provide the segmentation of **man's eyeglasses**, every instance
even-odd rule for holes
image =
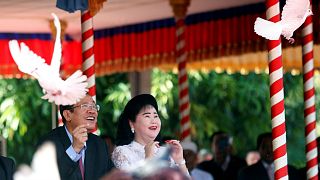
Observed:
[[[95,104],[80,104],[82,105],[74,106],[71,108],[73,109],[77,107],[79,107],[83,110],[94,110],[98,112],[100,110],[100,106]]]

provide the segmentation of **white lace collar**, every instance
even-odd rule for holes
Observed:
[[[130,144],[131,146],[137,149],[144,149],[145,146],[141,144],[136,141],[133,140]]]
[[[145,151],[145,145],[143,145],[138,142],[133,140],[129,145],[131,148],[132,146],[132,150],[138,152],[143,153],[144,155]],[[154,148],[154,153],[157,155],[159,151],[160,148]]]

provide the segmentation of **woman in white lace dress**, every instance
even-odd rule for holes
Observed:
[[[149,94],[141,94],[131,99],[127,104],[119,119],[116,143],[117,146],[112,153],[112,159],[116,167],[123,170],[127,170],[132,168],[137,165],[140,161],[161,155],[165,148],[159,145],[158,137],[161,127],[161,121],[158,114],[158,106],[154,97]],[[178,167],[188,175],[188,171],[185,164],[185,160],[183,158],[183,149],[179,141],[175,140],[171,140],[167,142],[172,148],[171,159],[173,166]]]

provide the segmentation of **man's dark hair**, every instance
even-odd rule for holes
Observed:
[[[214,132],[211,136],[210,138],[211,142],[211,144],[215,136],[220,135],[224,135],[228,136],[228,134],[224,131],[216,131],[218,132]]]
[[[65,124],[66,120],[63,114],[64,109],[65,110],[68,110],[73,111],[73,105],[60,105],[59,108],[60,114],[62,118],[63,123]]]
[[[265,132],[267,133],[263,133],[258,136],[257,141],[257,149],[258,151],[260,147],[262,143],[262,141],[266,138],[272,138],[272,133],[270,132]]]

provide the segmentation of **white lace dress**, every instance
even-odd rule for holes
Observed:
[[[127,145],[117,146],[114,150],[112,154],[112,160],[115,165],[115,167],[123,170],[127,170],[132,168],[136,165],[141,161],[145,160],[145,153],[144,146],[138,143],[139,142],[132,141],[131,143]],[[165,151],[165,147],[161,147],[159,148],[155,148],[155,157],[159,156],[160,155]],[[174,164],[174,162],[172,158],[170,164]]]

